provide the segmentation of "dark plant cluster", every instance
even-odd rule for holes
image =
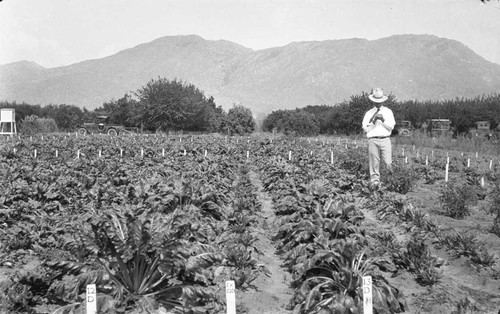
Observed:
[[[474,187],[464,180],[460,178],[449,181],[445,186],[440,196],[444,215],[457,219],[463,219],[470,215],[471,209],[472,206],[477,204],[478,199]]]

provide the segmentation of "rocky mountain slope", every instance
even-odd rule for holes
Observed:
[[[104,58],[86,61],[59,68],[44,68],[32,62],[23,61],[0,66],[0,99],[35,104],[71,104],[93,109],[112,99],[121,98],[126,92],[135,91],[152,79],[162,77],[181,80],[195,85],[209,96],[213,96],[218,104],[228,108],[234,103],[242,104],[258,114],[276,109],[285,109],[322,104],[334,105],[375,86],[380,86],[400,100],[412,99],[425,100],[454,99],[458,97],[473,97],[485,94],[500,93],[500,65],[487,61],[459,42],[429,35],[398,35],[377,40],[353,39],[290,43],[285,46],[266,49],[256,51],[228,41],[209,41],[195,35],[164,37],[120,52]]]

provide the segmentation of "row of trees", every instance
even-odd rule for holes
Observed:
[[[69,105],[51,105],[43,107],[39,105],[20,104],[4,102],[0,104],[0,108],[14,108],[16,112],[16,120],[20,122],[27,118],[40,117],[54,120],[60,130],[73,130],[84,122],[94,120],[97,115],[109,115],[111,123],[120,124],[126,126],[137,126],[148,131],[180,131],[218,132],[230,134],[244,134],[253,132],[255,128],[255,121],[250,110],[242,106],[235,106],[226,113],[221,106],[217,107],[212,97],[206,98],[202,91],[191,84],[187,84],[177,80],[170,81],[162,77],[149,82],[132,95],[128,94],[119,99],[106,102],[100,107],[93,111]]]
[[[361,122],[365,112],[374,106],[368,97],[368,93],[364,93],[352,96],[349,100],[335,106],[320,105],[316,106],[309,106],[301,109],[276,111],[266,117],[263,122],[263,130],[268,131],[275,130],[286,133],[294,133],[300,135],[308,135],[312,133],[333,134],[337,133],[344,134],[362,134]],[[500,122],[500,95],[483,96],[470,99],[463,98],[459,99],[442,101],[396,101],[394,95],[389,95],[389,98],[384,105],[392,109],[397,123],[404,120],[410,121],[414,127],[420,128],[427,119],[450,119],[454,130],[455,134],[465,134],[476,127],[476,121],[489,121],[492,129],[496,128]]]
[[[99,108],[93,111],[69,105],[50,105],[46,106],[0,102],[0,108],[16,108],[16,120],[21,121],[29,116],[52,118],[61,131],[73,130],[86,121],[92,121],[98,114],[108,114],[111,122],[128,126],[137,126],[149,131],[180,131],[217,132],[229,134],[244,134],[254,132],[256,125],[251,110],[241,106],[235,106],[227,112],[215,104],[213,97],[206,97],[203,92],[191,84],[187,84],[177,80],[170,81],[162,78],[152,80],[132,94],[127,94],[119,99],[106,102]],[[320,105],[291,110],[277,110],[270,114],[263,120],[262,131],[275,132],[293,135],[338,134],[362,134],[361,121],[365,112],[374,106],[368,98],[368,94],[364,92],[359,95],[353,95],[350,99],[335,106]],[[483,96],[470,99],[460,99],[441,101],[398,101],[391,94],[385,105],[392,109],[397,122],[408,120],[418,129],[427,119],[443,118],[450,119],[457,134],[463,134],[475,127],[475,122],[486,120],[490,122],[492,128],[496,128],[500,120],[500,95]]]

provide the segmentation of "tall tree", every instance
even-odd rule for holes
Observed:
[[[202,92],[192,84],[186,84],[181,81],[170,81],[164,78],[159,78],[156,80],[152,80],[135,93],[139,99],[139,103],[136,107],[134,120],[145,124],[146,128],[152,130],[190,130],[201,131],[206,130],[208,123],[203,123],[208,119],[207,108],[210,104]]]
[[[234,105],[234,107],[229,110],[226,119],[224,127],[226,132],[230,134],[245,134],[252,133],[255,129],[256,124],[251,111],[247,108],[240,105]]]

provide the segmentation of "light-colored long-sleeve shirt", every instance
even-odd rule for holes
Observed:
[[[366,112],[362,124],[363,130],[365,131],[367,138],[374,137],[379,137],[390,136],[393,129],[395,125],[395,121],[393,113],[388,107],[381,106],[377,114],[382,114],[384,121],[383,123],[379,118],[374,123],[369,121],[374,115],[377,111],[378,108],[376,106]]]

